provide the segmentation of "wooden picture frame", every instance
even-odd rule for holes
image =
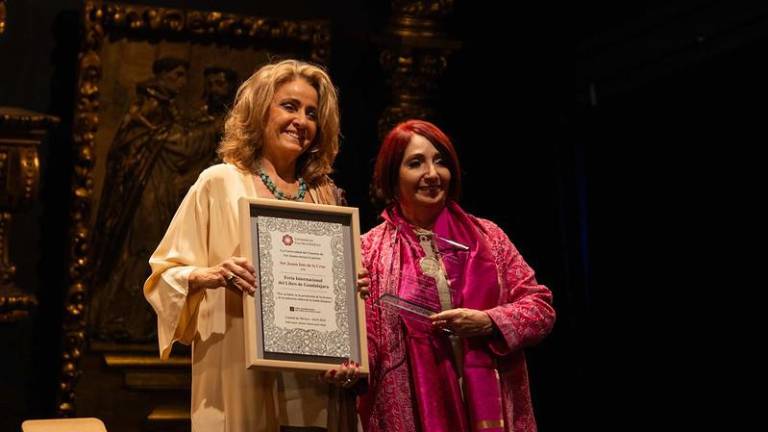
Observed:
[[[239,198],[239,208],[241,227],[241,252],[256,267],[258,288],[255,295],[243,295],[246,360],[247,367],[309,371],[325,371],[348,359],[360,363],[359,374],[368,375],[367,345],[364,304],[357,291],[357,275],[361,265],[359,216],[357,208],[257,198]]]

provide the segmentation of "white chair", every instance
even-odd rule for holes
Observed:
[[[107,432],[106,428],[103,422],[96,418],[63,418],[61,419],[49,419],[27,420],[22,423],[22,432]]]

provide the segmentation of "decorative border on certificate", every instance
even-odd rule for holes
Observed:
[[[264,351],[346,358],[350,356],[349,332],[345,296],[347,282],[344,269],[344,258],[342,226],[338,223],[298,220],[263,216],[257,221],[260,250]],[[334,316],[333,320],[326,319],[328,315]]]
[[[360,364],[360,374],[368,374],[367,346],[363,303],[356,291],[357,272],[361,265],[358,210],[354,208],[242,197],[239,202],[242,254],[256,267],[258,288],[256,294],[243,296],[246,361],[248,367],[323,371],[348,359]]]

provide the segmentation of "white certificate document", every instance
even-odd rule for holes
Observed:
[[[264,347],[265,351],[283,353],[316,355],[332,357],[349,357],[350,353],[346,295],[347,285],[343,244],[344,239],[343,228],[340,223],[261,216],[255,219],[259,245]]]
[[[337,330],[334,314],[334,301],[331,238],[327,236],[310,234],[290,234],[272,230],[272,271],[274,282],[272,291],[275,313],[275,326],[286,329],[296,329],[317,330],[326,332]]]

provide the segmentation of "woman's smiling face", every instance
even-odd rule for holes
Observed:
[[[264,140],[265,152],[273,154],[277,156],[297,159],[304,151],[310,147],[317,133],[318,123],[317,115],[318,107],[318,93],[305,79],[297,78],[281,85],[276,90],[269,108]]]
[[[451,178],[451,173],[440,151],[426,138],[415,133],[405,149],[403,158],[399,168],[398,192],[397,196],[401,207],[405,213],[418,213],[422,211],[432,212],[436,209],[444,207],[446,201]]]

